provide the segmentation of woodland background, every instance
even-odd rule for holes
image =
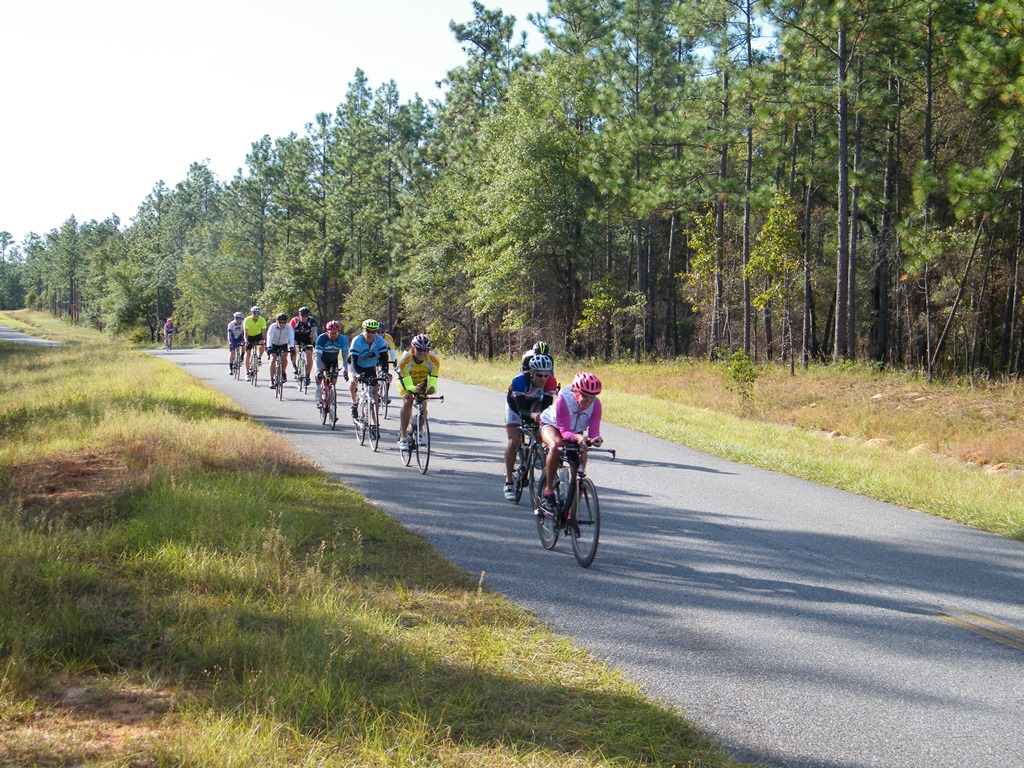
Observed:
[[[393,81],[374,88],[358,69],[337,108],[314,116],[302,133],[253,142],[244,170],[224,181],[196,162],[173,188],[159,181],[130,220],[68,221],[19,243],[0,231],[0,309],[35,306],[137,341],[154,340],[166,315],[195,343],[219,339],[232,313],[258,303],[272,314],[308,304],[322,321],[336,317],[353,330],[364,317],[377,317],[400,342],[424,330],[442,347],[474,355],[512,355],[542,337],[560,354],[607,359],[721,355],[725,349],[790,364],[859,359],[938,375],[1019,373],[1024,367],[1024,318],[1020,275],[1024,221],[1024,6],[1021,1],[820,0],[551,0],[546,15],[532,19],[546,43],[535,55],[513,34],[513,18],[474,2],[472,19],[449,26],[466,53],[466,63],[448,72],[443,102],[403,101]]]

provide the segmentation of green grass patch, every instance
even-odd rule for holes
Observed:
[[[278,437],[246,417],[229,400],[168,362],[115,345],[79,343],[57,348],[0,346],[0,361],[8,375],[0,420],[0,765],[286,766],[363,765],[563,766],[734,765],[691,724],[644,694],[635,686],[441,558],[424,539],[407,531],[360,496],[309,465]]]
[[[759,365],[751,396],[742,398],[734,391],[725,366],[691,360],[644,364],[601,364],[556,360],[556,375],[567,384],[576,370],[587,367],[602,378],[604,418],[611,423],[634,429],[736,461],[792,474],[812,481],[930,513],[1024,541],[1024,393],[1013,384],[927,383],[914,376],[878,372],[865,366],[814,366],[791,377],[787,368]],[[498,390],[506,390],[519,361],[454,358],[445,359],[445,376]]]

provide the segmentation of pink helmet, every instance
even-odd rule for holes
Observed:
[[[573,380],[572,389],[583,394],[596,395],[601,392],[602,386],[600,381],[597,376],[588,372],[582,371],[577,373]]]
[[[340,322],[336,320],[330,320],[326,325],[326,331],[340,331],[341,327]]]

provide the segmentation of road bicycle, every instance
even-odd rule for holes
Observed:
[[[575,558],[580,567],[589,567],[595,557],[598,545],[600,529],[600,511],[596,489],[581,464],[579,446],[572,443],[565,443],[561,455],[561,463],[554,482],[555,507],[553,512],[546,512],[537,505],[535,512],[539,538],[544,548],[550,550],[555,547],[560,534],[564,533],[571,541]],[[540,475],[534,488],[535,497],[539,502],[545,485],[546,469]],[[588,451],[609,453],[614,461],[616,450],[590,447]],[[546,445],[543,453],[545,460],[548,452]]]
[[[255,387],[258,383],[258,374],[261,366],[260,347],[253,347],[250,351],[250,361],[247,373],[247,380]]]
[[[406,445],[400,445],[400,450],[403,463],[408,467],[411,463],[412,457],[415,452],[418,468],[423,475],[427,472],[430,458],[431,444],[428,415],[423,412],[423,405],[425,401],[444,401],[444,396],[429,396],[416,394],[414,396]]]
[[[275,395],[278,400],[283,400],[283,387],[286,375],[286,370],[285,366],[288,359],[287,349],[274,353],[276,360],[276,368],[274,382]]]
[[[378,379],[381,383],[380,391],[381,409],[381,418],[385,421],[388,417],[389,407],[391,402],[390,393],[390,387],[393,377],[389,372]]]
[[[379,448],[380,433],[379,402],[377,396],[378,377],[374,375],[359,376],[357,380],[357,416],[353,421],[356,437],[360,445],[365,445],[368,436],[375,453]]]
[[[234,356],[231,363],[231,372],[236,380],[241,380],[241,373],[244,366],[244,349],[242,345],[235,345],[231,348],[234,352]]]
[[[300,392],[304,394],[308,392],[308,388],[310,381],[306,364],[306,359],[305,355],[306,351],[314,349],[311,345],[306,345],[298,349],[297,354],[297,386]]]
[[[320,411],[321,419],[324,425],[330,424],[331,430],[335,429],[338,419],[338,410],[336,385],[338,374],[338,368],[333,368],[325,371],[319,387],[318,407]]]
[[[536,471],[543,469],[543,445],[540,441],[538,433],[538,426],[535,421],[524,421],[519,424],[520,436],[520,442],[513,471],[513,486],[515,490],[515,503],[518,504],[522,496],[524,489],[529,489],[532,505],[536,510],[537,502],[535,480]]]
[[[172,348],[172,344],[174,332],[164,332],[164,341],[165,351],[170,351]]]

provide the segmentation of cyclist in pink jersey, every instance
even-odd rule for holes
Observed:
[[[546,512],[553,512],[555,506],[554,479],[561,463],[562,448],[565,442],[573,442],[579,446],[581,462],[585,466],[588,447],[592,446],[599,447],[603,442],[600,430],[602,407],[597,395],[601,392],[601,383],[597,376],[588,372],[578,372],[574,378],[572,385],[563,388],[550,406],[541,413],[540,439],[549,448],[545,469],[545,485],[539,506]]]

